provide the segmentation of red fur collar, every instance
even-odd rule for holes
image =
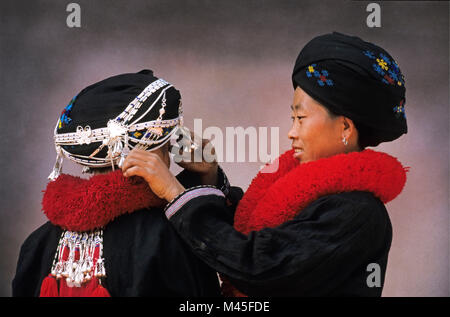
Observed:
[[[326,158],[301,164],[293,157],[293,150],[288,151],[281,155],[272,165],[266,166],[265,169],[273,168],[273,164],[279,164],[277,173],[265,173],[261,172],[255,177],[238,205],[235,215],[235,228],[239,231],[247,234],[251,231],[279,225],[291,219],[310,203],[322,196],[341,192],[356,191],[370,191],[384,203],[391,201],[401,192],[405,184],[408,167],[404,168],[397,159],[385,153],[367,149],[360,152],[353,152],[346,154],[340,154]]]
[[[55,181],[48,183],[47,187],[44,193],[42,204],[43,210],[51,223],[65,229],[73,231],[86,231],[103,227],[120,215],[148,207],[152,207],[163,206],[164,201],[160,199],[153,193],[148,185],[143,179],[138,177],[126,178],[122,175],[122,171],[118,170],[117,171],[102,175],[93,176],[88,180],[73,176],[64,174],[60,175]]]

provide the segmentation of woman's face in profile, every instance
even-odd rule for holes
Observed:
[[[345,147],[342,141],[343,124],[341,115],[332,119],[327,109],[316,101],[299,87],[297,87],[294,93],[293,103],[291,107],[292,113],[292,126],[287,136],[292,140],[292,147],[295,151],[294,157],[302,163],[315,160],[326,157],[345,152]]]

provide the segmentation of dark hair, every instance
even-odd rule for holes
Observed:
[[[370,144],[369,138],[371,129],[362,124],[358,122],[354,122],[356,128],[358,132],[358,139],[357,141],[360,149],[363,150]]]
[[[360,149],[363,150],[369,145],[368,137],[370,135],[370,131],[369,128],[358,122],[353,121],[355,127],[358,132],[358,137],[357,142]],[[326,107],[324,107],[327,111],[331,119],[334,119],[338,117],[343,115],[333,111]]]

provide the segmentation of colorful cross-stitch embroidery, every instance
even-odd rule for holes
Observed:
[[[143,134],[138,131],[135,132],[131,135],[134,136],[136,138],[138,138],[142,136],[142,135]]]
[[[312,78],[314,77],[317,78],[317,83],[321,86],[326,86],[324,85],[332,86],[334,85],[333,81],[329,78],[327,78],[329,75],[328,71],[323,69],[320,71],[314,68],[318,65],[314,64],[312,64],[307,67],[306,73],[307,77]]]
[[[151,137],[151,133],[146,130],[140,130],[142,131],[129,132],[129,136],[137,139],[141,139],[143,137],[147,137],[145,138]],[[161,137],[163,137],[169,134],[173,127],[166,127],[164,128],[156,128],[161,131],[158,133],[161,133]]]
[[[373,68],[380,76],[381,81],[389,85],[393,85],[404,86],[404,78],[399,69],[398,64],[383,53],[379,53],[379,56],[377,57],[374,52],[366,50],[367,51],[363,51],[363,54],[374,61],[372,65]]]
[[[375,56],[372,52],[368,51],[364,51],[363,53],[367,56],[372,59],[375,59]]]
[[[61,114],[60,118],[58,122],[58,127],[60,130],[63,126],[64,127],[69,124],[72,120],[70,117],[70,115],[72,108],[77,96],[76,96],[72,98],[72,99],[69,103],[64,109]]]
[[[395,113],[397,118],[399,118],[402,114],[405,119],[406,119],[406,115],[404,105],[404,99],[402,99],[399,105],[394,107],[393,109]]]

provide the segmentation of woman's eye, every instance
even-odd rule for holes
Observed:
[[[299,119],[300,120],[306,117],[304,116],[300,116],[292,117],[291,115],[291,120],[294,121],[296,120],[294,119]]]

